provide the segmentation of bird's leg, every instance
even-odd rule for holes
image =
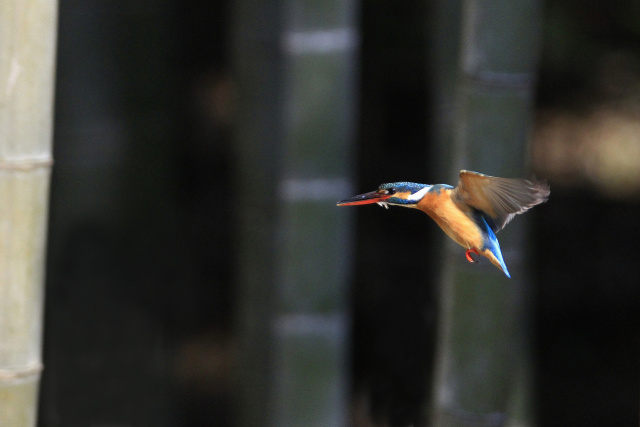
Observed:
[[[470,263],[477,263],[478,261],[478,259],[474,259],[471,255],[471,253],[474,253],[479,256],[480,255],[477,249],[475,248],[469,248],[465,253],[465,255],[467,259]]]

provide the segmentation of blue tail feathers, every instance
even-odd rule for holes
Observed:
[[[502,256],[500,246],[496,236],[484,217],[485,216],[481,216],[482,224],[483,231],[486,233],[487,237],[484,249],[488,249],[496,258],[499,262],[503,271],[508,278],[511,277]]]

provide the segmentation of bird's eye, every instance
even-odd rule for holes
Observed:
[[[394,188],[388,188],[390,189],[385,189],[383,193],[386,195],[392,195],[396,193],[396,189]]]

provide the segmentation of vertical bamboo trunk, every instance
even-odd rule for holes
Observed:
[[[498,236],[512,279],[508,279],[489,262],[478,265],[467,264],[459,247],[448,244],[442,283],[440,326],[432,418],[434,427],[464,426],[499,426],[507,424],[526,357],[524,350],[527,303],[527,273],[524,265],[526,237],[523,218],[516,218]],[[532,107],[534,76],[537,61],[539,30],[538,6],[536,0],[466,0],[463,4],[462,43],[456,100],[452,181],[456,183],[458,171],[463,168],[499,176],[516,177],[525,175],[526,144]]]
[[[0,107],[0,425],[13,427],[34,426],[36,422],[38,388],[41,370],[42,322],[46,233],[49,179],[51,163],[52,111],[57,13],[57,2],[50,0],[34,0],[20,1],[9,0],[0,2]]]
[[[237,327],[239,342],[237,381],[237,403],[238,426],[245,427],[268,425],[270,384],[268,375],[271,362],[272,335],[268,325],[274,309],[274,291],[276,284],[274,268],[276,257],[273,246],[276,239],[275,223],[277,215],[277,180],[281,149],[279,143],[282,138],[282,69],[277,48],[280,26],[278,1],[270,8],[263,2],[240,1],[235,3],[234,30],[234,77],[238,95],[238,124],[236,132],[238,165],[236,205],[238,225],[236,243],[238,304]]]
[[[338,426],[347,424],[348,376],[346,372],[348,323],[346,312],[349,239],[349,213],[335,207],[337,194],[350,194],[350,146],[354,130],[353,119],[356,37],[354,1],[334,0],[319,3],[312,0],[269,2],[237,1],[235,29],[236,83],[239,91],[238,152],[239,157],[238,200],[239,235],[238,254],[240,312],[238,324],[240,336],[239,413],[241,426]]]
[[[429,162],[428,169],[433,171],[434,176],[442,177],[450,173],[453,153],[453,137],[455,114],[456,88],[457,80],[455,71],[457,68],[461,42],[461,22],[462,0],[437,0],[432,5],[428,28],[430,29],[428,36],[431,46],[427,60],[429,69],[427,85],[432,96],[433,125],[430,136],[435,143]]]

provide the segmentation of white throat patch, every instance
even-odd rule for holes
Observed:
[[[415,193],[408,196],[406,200],[414,201],[416,202],[421,200],[424,196],[430,189],[433,186],[425,186],[425,187]]]

